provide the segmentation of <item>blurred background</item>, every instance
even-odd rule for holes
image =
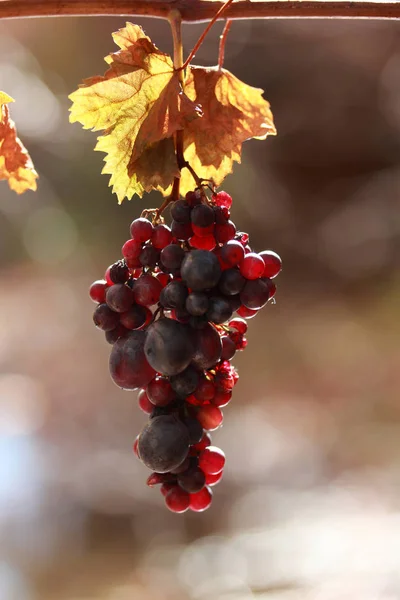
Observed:
[[[105,72],[104,56],[115,49],[110,33],[125,25],[126,18],[56,18],[0,22],[0,87],[16,99],[10,110],[40,175],[38,192],[16,197],[4,182],[0,183],[0,600],[345,600],[396,600],[400,598],[400,100],[400,23],[385,21],[245,21],[232,24],[224,65],[249,84],[263,88],[273,110],[279,137],[244,144],[243,160],[223,187],[234,196],[232,219],[248,233],[255,250],[274,249],[283,257],[284,269],[278,280],[277,300],[249,323],[248,348],[234,359],[241,376],[222,428],[212,438],[228,455],[223,481],[214,490],[213,506],[206,513],[177,515],[166,510],[160,492],[145,487],[147,473],[130,448],[147,417],[138,409],[136,392],[121,392],[108,375],[109,346],[93,325],[88,288],[118,258],[131,221],[144,208],[160,204],[158,194],[118,205],[101,170],[103,154],[92,152],[97,135],[68,122],[69,95],[83,78]],[[163,51],[172,51],[168,24],[157,20],[135,19]],[[196,58],[197,64],[215,65],[221,24],[216,25]],[[204,25],[185,26],[185,48],[190,51]]]

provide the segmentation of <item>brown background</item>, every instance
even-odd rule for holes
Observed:
[[[232,403],[226,408],[224,426],[213,438],[227,453],[226,474],[215,491],[212,509],[203,514],[173,515],[164,508],[160,493],[145,487],[147,471],[133,456],[130,446],[146,418],[137,408],[136,393],[121,392],[108,377],[109,346],[92,324],[88,287],[119,255],[132,219],[161,200],[155,195],[118,206],[107,185],[107,176],[100,176],[103,155],[92,152],[96,135],[68,123],[68,96],[84,77],[105,72],[104,56],[115,49],[110,33],[124,25],[125,19],[68,18],[1,22],[0,27],[0,87],[17,99],[11,110],[40,175],[38,193],[16,197],[1,183],[0,226],[0,600],[250,600],[257,597],[272,600],[391,600],[400,598],[400,345],[399,341],[400,255],[400,24],[393,22],[306,21],[237,22],[232,25],[225,66],[249,84],[263,88],[273,110],[279,137],[245,144],[242,163],[224,186],[234,197],[233,218],[258,250],[273,248],[283,257],[284,269],[278,280],[277,302],[249,323],[248,348],[235,359],[241,377]],[[167,25],[156,20],[137,20],[163,51],[172,49]],[[214,64],[222,24],[217,25],[196,58],[197,64]],[[189,51],[204,26],[185,26],[185,46]]]

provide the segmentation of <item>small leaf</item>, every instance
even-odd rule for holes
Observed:
[[[93,77],[85,81],[79,89],[70,95],[72,102],[70,122],[79,121],[85,129],[104,130],[104,134],[99,137],[95,149],[106,152],[105,165],[102,172],[111,175],[110,182],[120,202],[126,197],[130,199],[135,193],[140,196],[154,188],[165,190],[179,174],[172,137],[177,130],[182,129],[199,115],[198,107],[181,90],[178,74],[174,70],[171,58],[156,48],[140,27],[129,23],[113,35],[114,42],[120,47],[119,51],[104,58],[110,67],[104,76]]]
[[[17,135],[15,124],[10,118],[8,108],[5,104],[14,100],[6,94],[0,91],[0,179],[4,179],[8,181],[9,187],[17,193],[20,194],[29,189],[35,191],[37,188],[36,180],[38,176],[35,170],[31,159],[27,151]]]
[[[241,148],[244,141],[251,138],[264,139],[269,135],[277,135],[269,103],[262,97],[263,91],[245,84],[225,69],[196,67],[190,67],[185,84],[184,91],[191,100],[201,105],[204,117],[190,123],[185,127],[184,140],[184,152],[185,158],[201,178],[212,178],[218,186],[232,170],[234,161],[241,162]],[[193,189],[193,178],[185,168],[181,177],[181,194]]]

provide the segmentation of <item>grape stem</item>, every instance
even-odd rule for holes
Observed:
[[[232,24],[232,20],[228,19],[225,25],[222,33],[220,37],[219,51],[218,62],[218,67],[220,71],[223,67],[225,55],[225,50],[227,38],[230,29]]]
[[[194,47],[184,63],[181,68],[183,71],[190,64],[198,50],[202,44],[208,33],[214,24],[221,16],[233,1],[234,0],[227,0],[219,10],[208,24],[200,36]]]

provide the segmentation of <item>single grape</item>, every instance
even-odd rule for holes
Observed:
[[[262,276],[265,268],[264,262],[262,258],[257,254],[253,252],[249,252],[244,258],[239,265],[240,272],[245,278],[249,280],[253,280],[257,279]]]
[[[208,509],[211,504],[212,500],[212,493],[211,489],[206,485],[203,489],[196,493],[190,494],[190,509],[195,512],[202,512],[207,509]]]
[[[222,471],[225,465],[225,456],[224,452],[220,449],[214,446],[209,446],[202,451],[199,456],[199,466],[201,470],[205,473],[210,474],[214,474],[218,473]]]
[[[232,396],[232,392],[230,391],[221,391],[217,390],[213,398],[211,399],[211,403],[215,406],[222,408],[226,406],[231,400]]]
[[[138,396],[138,403],[141,410],[147,414],[151,414],[152,410],[153,410],[154,406],[151,402],[145,390],[141,389]]]
[[[226,224],[216,225],[215,230],[215,237],[218,242],[223,244],[234,238],[236,233],[236,228],[233,222],[229,220]]]
[[[153,405],[160,406],[166,406],[172,402],[176,397],[175,393],[168,378],[164,377],[157,376],[149,383],[146,389],[147,396]]]
[[[223,471],[218,472],[220,473],[214,474],[206,474],[205,480],[205,484],[208,486],[213,486],[219,483],[222,478],[223,475]]]
[[[215,224],[213,222],[211,225],[204,227],[197,226],[192,223],[192,228],[194,235],[194,237],[204,237],[213,236],[214,228]],[[214,246],[215,248],[216,243],[214,237],[213,240]]]
[[[182,263],[181,270],[182,278],[190,289],[193,291],[200,291],[212,288],[217,285],[218,282],[221,275],[221,269],[217,257],[211,252],[204,250],[194,250],[189,253],[187,253]]]
[[[212,207],[205,204],[199,204],[192,209],[191,214],[191,222],[198,227],[205,228],[211,225],[215,222],[215,215]]]
[[[135,241],[140,242],[145,242],[151,238],[153,231],[153,227],[150,221],[144,218],[138,218],[133,221],[130,227],[131,236]]]
[[[207,311],[209,306],[209,302],[208,297],[205,293],[201,292],[191,292],[186,299],[186,309],[191,315],[196,316],[200,316],[204,315]]]
[[[146,424],[139,436],[138,449],[141,460],[148,468],[159,473],[165,473],[179,466],[185,459],[189,450],[189,436],[187,428],[178,420],[174,416],[168,415],[155,417]]]
[[[217,429],[222,423],[223,419],[223,415],[219,407],[212,405],[204,405],[199,408],[197,414],[197,418],[202,426],[205,430],[210,431]]]
[[[154,369],[148,362],[145,355],[144,348],[146,337],[146,333],[140,330],[136,330],[131,332],[126,336],[117,340],[112,349],[109,362],[110,373],[113,380],[118,386],[124,389],[134,389],[146,386],[156,374]]]
[[[182,473],[178,474],[177,480],[180,487],[186,491],[190,493],[195,493],[200,491],[204,487],[206,478],[204,472],[197,468],[189,468],[188,470]]]
[[[90,297],[94,302],[99,303],[105,303],[105,297],[107,286],[107,282],[104,280],[97,280],[90,286],[89,293]]]
[[[242,305],[236,311],[239,316],[248,319],[253,318],[260,311],[256,310],[250,309]]]
[[[215,387],[214,383],[203,375],[200,379],[198,384],[194,392],[195,397],[199,400],[204,401],[209,401],[214,397],[215,393]]]
[[[178,269],[180,268],[185,255],[185,251],[179,245],[175,244],[170,244],[161,251],[160,258],[162,265],[168,269]]]
[[[172,237],[171,229],[167,225],[163,224],[158,224],[160,225],[155,226],[152,234],[151,241],[154,248],[161,250],[165,247],[171,243]]]
[[[227,208],[218,206],[213,206],[215,217],[215,221],[217,225],[224,225],[229,221],[230,217],[230,212]]]
[[[244,259],[245,253],[242,245],[239,241],[235,240],[230,240],[221,247],[221,256],[222,260],[231,266],[236,266]]]
[[[143,326],[146,321],[147,317],[147,309],[142,306],[134,304],[128,311],[122,313],[120,317],[120,321],[122,325],[128,329],[132,330],[137,329]]]
[[[110,278],[114,284],[121,284],[126,283],[129,277],[129,270],[124,260],[119,260],[111,266],[109,274]]]
[[[211,324],[207,324],[204,328],[197,331],[195,351],[192,360],[193,364],[200,369],[207,369],[215,365],[220,360],[222,349],[222,343],[218,331]]]
[[[277,276],[281,270],[282,266],[282,261],[278,254],[270,250],[258,253],[262,259],[264,263],[265,267],[262,276],[267,277],[271,279]]]
[[[173,220],[171,224],[171,232],[173,237],[179,240],[187,240],[193,236],[193,232],[192,227],[190,223],[183,224]]]
[[[231,329],[235,329],[237,331],[242,334],[244,334],[247,332],[248,326],[245,320],[241,318],[235,318],[231,320],[230,320],[228,325]]]
[[[201,194],[200,190],[194,190],[196,191],[191,191],[186,193],[185,199],[189,206],[193,207],[201,203]]]
[[[235,294],[237,295],[229,296],[227,297],[230,303],[232,311],[233,312],[237,311],[240,308],[241,304],[240,294]]]
[[[232,309],[229,300],[221,296],[210,297],[209,303],[210,302],[209,308],[206,314],[207,320],[216,324],[221,324],[229,320],[232,316]]]
[[[164,375],[169,376],[176,375],[185,369],[189,364],[194,356],[195,346],[197,340],[189,327],[176,321],[166,318],[161,318],[149,326],[144,350],[148,360],[155,370]]]
[[[110,272],[112,265],[111,265],[106,269],[105,273],[104,278],[105,279],[108,286],[111,286],[115,283],[111,280],[110,276]]]
[[[232,198],[228,193],[224,191],[220,191],[220,192],[213,194],[212,199],[214,201],[217,206],[224,207],[228,209],[230,209],[232,204]]]
[[[271,290],[271,280],[267,278],[262,278],[254,280],[248,280],[240,294],[240,296],[242,303],[246,308],[255,310],[263,307],[269,301]]]
[[[178,374],[171,377],[170,384],[175,393],[180,397],[185,397],[193,393],[197,386],[199,379],[199,375],[198,370],[193,367],[194,366],[189,365],[185,370]]]
[[[221,275],[218,286],[219,290],[225,295],[230,296],[238,294],[242,291],[246,283],[246,280],[237,268],[229,268],[231,269],[224,270]]]
[[[127,329],[121,324],[119,324],[115,329],[111,330],[105,332],[105,337],[107,342],[112,345],[119,339],[123,337],[129,333],[128,329]]]
[[[107,304],[103,303],[98,305],[94,312],[93,317],[94,324],[100,329],[104,331],[109,331],[113,330],[118,326],[119,322],[119,314],[111,310]]]
[[[133,296],[136,303],[140,305],[146,306],[150,306],[155,304],[158,302],[162,288],[160,281],[155,277],[148,273],[142,275],[138,278],[134,284],[133,291]]]
[[[230,360],[235,355],[236,351],[236,346],[235,342],[228,336],[226,335],[221,337],[222,347],[221,360]]]
[[[133,293],[131,289],[126,284],[118,283],[107,289],[106,294],[106,302],[109,307],[115,312],[122,313],[128,311],[131,307],[133,303],[134,299]]]
[[[154,268],[158,264],[160,256],[160,252],[154,246],[150,245],[145,246],[141,252],[139,256],[139,260],[142,266],[147,267]]]
[[[191,213],[192,209],[189,205],[185,200],[178,200],[173,203],[171,210],[171,215],[172,219],[179,223],[184,224],[191,222]]]
[[[188,294],[188,290],[186,285],[181,281],[170,281],[162,291],[160,298],[160,303],[166,308],[184,308]]]
[[[217,243],[213,234],[207,234],[202,236],[196,235],[189,238],[189,243],[192,248],[211,251],[215,248]]]
[[[181,487],[175,486],[166,494],[165,499],[166,506],[173,512],[178,513],[182,513],[188,510],[190,504],[191,498],[190,494],[182,489]]]
[[[190,445],[193,445],[199,443],[203,437],[203,428],[199,422],[194,416],[188,416],[183,419],[183,423],[185,424],[188,429],[189,433],[189,439]]]
[[[133,259],[137,259],[139,256],[142,250],[142,243],[135,241],[137,240],[129,239],[122,247],[122,254],[127,261]]]

